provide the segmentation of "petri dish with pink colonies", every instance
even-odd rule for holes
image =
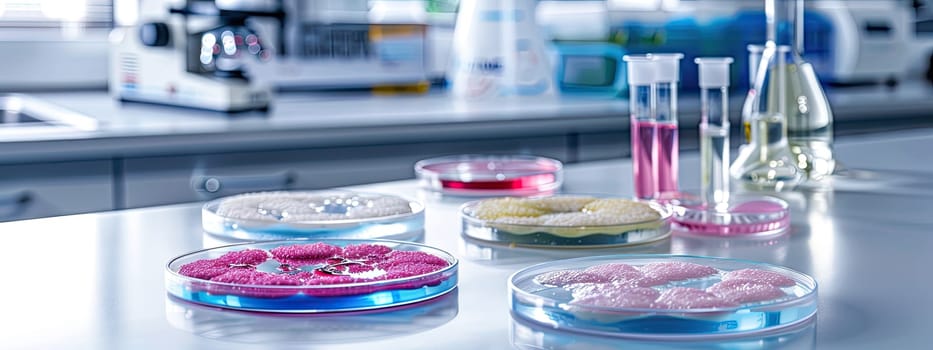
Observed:
[[[739,337],[762,334],[803,324],[813,319],[817,311],[817,283],[812,277],[785,267],[755,261],[683,255],[610,255],[554,261],[532,266],[513,274],[509,280],[511,307],[514,316],[550,328],[612,337],[657,340]]]
[[[458,260],[449,253],[429,246],[402,241],[355,239],[324,239],[320,240],[300,240],[237,244],[197,251],[174,258],[166,265],[165,284],[168,294],[189,302],[224,308],[249,311],[285,313],[325,313],[381,309],[429,300],[448,293],[457,286]]]

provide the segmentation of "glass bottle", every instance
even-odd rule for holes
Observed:
[[[452,54],[447,76],[450,80],[450,90],[453,96],[465,99],[477,99],[506,97],[553,96],[557,93],[547,53],[547,46],[535,21],[536,2],[532,0],[503,0],[497,1],[475,0],[462,0],[460,4],[455,27],[451,50]]]

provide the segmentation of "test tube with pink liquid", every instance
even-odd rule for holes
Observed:
[[[636,197],[642,199],[654,199],[675,197],[678,190],[678,159],[679,149],[677,111],[677,97],[679,78],[679,62],[684,56],[676,53],[670,54],[628,55],[623,58],[627,63],[630,94],[630,121],[634,185]]]
[[[678,52],[668,54],[649,54],[655,64],[656,115],[655,119],[657,160],[657,193],[655,197],[663,199],[677,196],[678,190],[679,159],[678,110],[678,89],[680,74],[680,61],[684,56]]]
[[[655,74],[656,70],[654,59],[647,55],[627,55],[622,58],[627,64],[628,80],[630,95],[629,103],[630,115],[631,145],[631,153],[633,169],[633,180],[636,198],[647,199],[655,198],[659,192],[657,178],[658,169],[657,164],[658,153],[656,149],[657,140],[656,133],[656,93]]]

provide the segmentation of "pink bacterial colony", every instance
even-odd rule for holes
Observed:
[[[691,263],[674,261],[648,264],[636,267],[631,265],[615,263],[592,266],[582,270],[559,270],[539,275],[534,279],[537,284],[564,288],[572,293],[571,305],[601,307],[628,308],[679,309],[701,309],[734,307],[743,304],[772,300],[787,296],[781,288],[797,285],[795,281],[776,272],[754,269],[735,270],[724,274],[721,281],[705,289],[682,287],[667,288],[662,291],[650,287],[666,285],[671,282],[707,278],[721,273],[712,267]]]
[[[208,292],[220,294],[236,294],[259,297],[286,297],[302,292],[309,295],[320,296],[348,295],[375,292],[377,287],[361,285],[342,287],[338,285],[364,282],[392,280],[429,274],[449,266],[446,260],[428,253],[413,251],[397,251],[386,246],[370,244],[350,245],[343,248],[319,242],[317,243],[282,246],[269,250],[251,249],[229,252],[215,259],[203,259],[182,265],[177,272],[184,276],[232,285],[209,285]],[[415,288],[438,283],[442,280],[425,280],[417,279],[392,288]],[[257,270],[257,266],[271,259],[279,263],[279,274]],[[256,286],[316,286],[332,285],[336,288],[265,288]]]
[[[789,287],[793,286],[797,283],[790,278],[775,272],[755,269],[739,269],[741,270],[736,270],[726,273],[722,280],[741,279],[748,279],[761,282],[764,282],[777,287]]]

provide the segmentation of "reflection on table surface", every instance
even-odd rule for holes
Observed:
[[[700,350],[706,349],[715,350],[721,349],[740,350],[765,349],[805,349],[816,348],[816,319],[811,319],[803,323],[768,334],[752,337],[696,339],[677,341],[650,341],[598,336],[552,329],[533,324],[521,319],[517,319],[513,316],[511,320],[510,335],[512,345],[517,349],[528,350],[590,350],[613,349],[691,349]]]
[[[530,248],[492,243],[478,240],[463,236],[460,237],[462,257],[478,264],[493,266],[499,265],[504,266],[510,266],[518,264],[533,264],[562,259],[601,255],[630,254],[666,254],[670,252],[671,241],[668,235],[656,241],[623,247],[573,249],[547,248]]]
[[[256,344],[338,344],[377,340],[411,335],[444,325],[458,314],[458,290],[454,290],[435,299],[413,304],[373,311],[314,314],[283,314],[254,312],[225,309],[188,302],[169,295],[165,296],[165,317],[172,326],[202,337],[229,342]]]

